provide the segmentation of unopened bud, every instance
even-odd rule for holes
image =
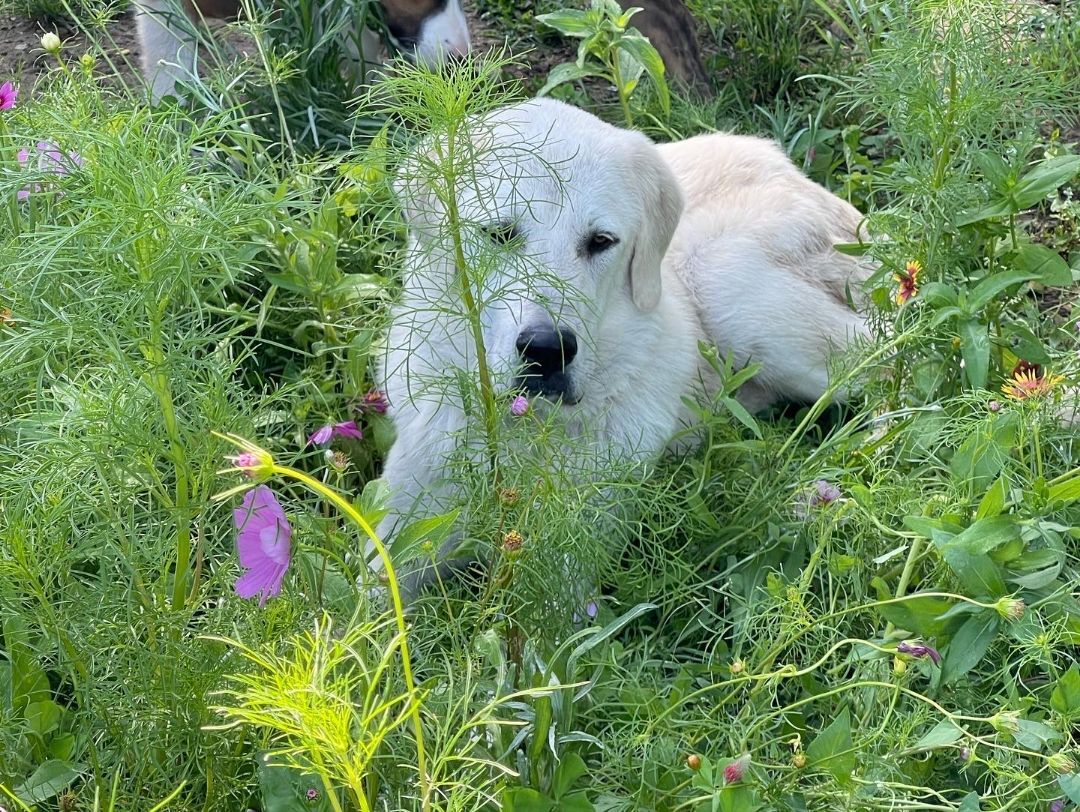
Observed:
[[[41,38],[41,46],[45,51],[56,55],[61,50],[62,44],[58,35],[52,32],[46,32]]]
[[[701,768],[702,761],[700,756],[696,754],[690,754],[686,760],[686,764],[689,769],[696,772]]]

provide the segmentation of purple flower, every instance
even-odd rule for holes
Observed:
[[[85,160],[75,151],[65,152],[52,142],[43,141],[38,142],[34,150],[20,149],[16,156],[20,165],[32,170],[63,176],[69,175],[71,167],[79,168],[85,164]],[[17,192],[17,199],[21,201],[29,198],[30,194],[42,191],[42,185],[35,183]]]
[[[815,487],[815,491],[811,496],[810,503],[811,507],[820,505],[829,504],[839,499],[841,495],[839,488],[823,479],[819,479],[814,483]]]
[[[910,643],[905,640],[897,645],[896,652],[903,654],[907,654],[914,657],[921,658],[929,657],[935,665],[940,665],[942,657],[937,650],[930,646]]]
[[[512,400],[510,407],[510,411],[513,416],[518,417],[524,416],[529,410],[530,406],[529,402],[524,396],[518,395]]]
[[[586,605],[585,610],[587,615],[590,619],[594,619],[597,617],[599,609],[597,604],[595,600],[590,600]]]
[[[356,425],[355,421],[347,421],[335,424],[325,425],[318,429],[308,438],[307,445],[322,445],[327,443],[334,437],[343,437],[355,439],[362,439],[363,434],[360,428]]]
[[[1066,803],[1064,799],[1057,799],[1051,803],[1050,808],[1050,812],[1063,812]]]
[[[383,414],[387,412],[389,404],[385,395],[381,390],[375,389],[371,389],[362,397],[361,408],[361,412],[371,412],[379,414]]]
[[[0,85],[0,110],[4,110],[11,109],[15,105],[18,93],[17,88],[9,81]]]
[[[307,790],[305,794],[307,800],[312,803],[318,800],[320,796],[319,792],[316,788],[312,787]]]
[[[259,485],[244,494],[242,507],[234,509],[234,520],[238,531],[237,546],[240,565],[246,572],[235,582],[235,591],[242,598],[260,597],[259,606],[263,606],[268,598],[279,594],[284,576],[290,564],[292,529],[287,520],[283,509],[271,490],[266,485]]]

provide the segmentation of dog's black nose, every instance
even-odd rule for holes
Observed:
[[[563,371],[575,357],[577,350],[577,339],[572,331],[565,329],[532,328],[523,330],[517,338],[516,347],[526,367],[524,371],[526,376],[545,379]]]

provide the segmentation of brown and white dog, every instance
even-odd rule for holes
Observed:
[[[144,73],[151,86],[151,97],[155,102],[175,90],[176,81],[195,76],[197,39],[193,25],[196,21],[236,19],[241,8],[241,0],[136,0],[137,28]],[[459,0],[379,0],[388,29],[410,58],[431,68],[439,64],[448,56],[466,54],[470,48],[468,25]],[[367,57],[378,52],[378,37],[369,29],[361,33],[362,50]]]

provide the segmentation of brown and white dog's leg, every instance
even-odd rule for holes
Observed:
[[[155,103],[165,96],[174,93],[177,81],[192,77],[195,73],[197,41],[191,20],[187,15],[182,5],[174,0],[136,0],[135,4],[138,36],[144,75],[150,84],[151,100]]]

